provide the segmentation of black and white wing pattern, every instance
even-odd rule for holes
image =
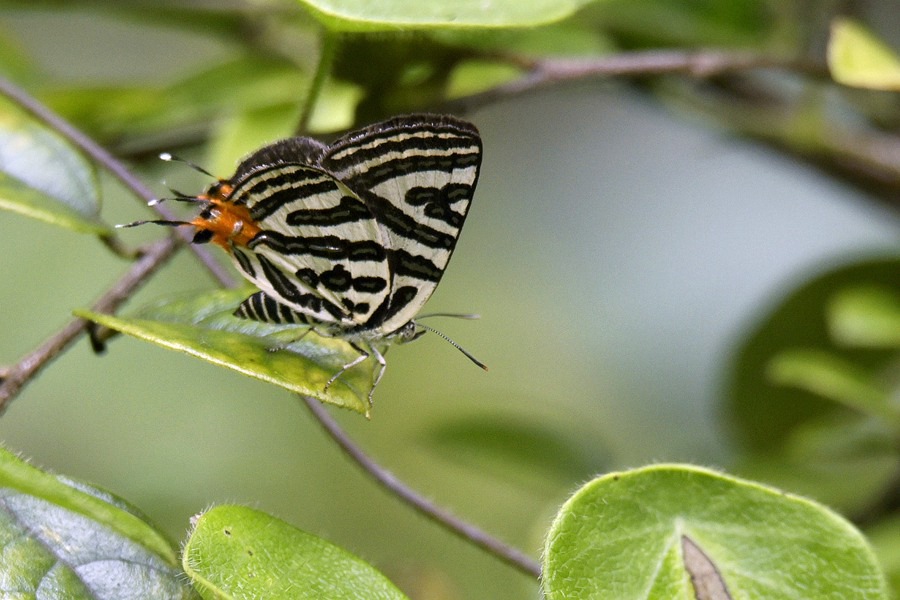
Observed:
[[[481,140],[476,128],[469,123],[447,116],[413,116],[397,118],[345,136],[329,147],[320,162],[321,166],[357,193],[366,203],[382,232],[391,273],[389,305],[373,325],[381,334],[389,334],[409,322],[433,293],[450,259],[470,205],[479,174],[482,154]]]
[[[410,322],[435,289],[449,261],[470,204],[479,173],[482,151],[480,138],[473,124],[448,116],[412,115],[389,120],[346,135],[328,147],[309,138],[290,138],[263,148],[241,162],[233,179],[214,185],[204,197],[211,205],[195,222],[198,241],[213,241],[228,249],[240,271],[262,291],[243,303],[238,315],[271,322],[304,322],[319,325],[329,334],[374,340],[392,335]]]

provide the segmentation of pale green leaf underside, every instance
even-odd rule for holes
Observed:
[[[101,235],[107,235],[111,233],[110,228],[95,218],[87,216],[63,203],[16,179],[5,173],[0,172],[0,209],[16,213],[81,233],[87,233]]]
[[[333,31],[370,31],[407,29],[529,27],[558,21],[570,16],[590,0],[493,0],[487,3],[481,0],[449,0],[418,2],[409,2],[405,0],[382,0],[376,3],[366,0],[300,0],[324,26]]]
[[[98,217],[100,206],[98,182],[93,168],[67,141],[35,120],[8,100],[0,98],[0,174],[4,175],[0,183],[0,207],[79,231],[108,233],[108,228],[100,224]]]
[[[733,599],[770,598],[832,598],[887,599],[886,583],[873,554],[861,534],[839,516],[811,501],[695,466],[657,465],[636,470],[609,474],[586,484],[562,506],[549,532],[544,554],[543,584],[548,600],[587,598],[693,600],[697,597],[689,574],[707,572],[707,583],[725,589]],[[696,553],[686,552],[686,539],[705,557],[698,561]]]
[[[827,59],[832,75],[837,82],[851,86],[884,90],[900,90],[900,58],[895,52],[863,26],[851,20],[841,18],[834,21],[828,48]]]
[[[367,396],[373,380],[375,360],[369,359],[347,371],[325,391],[325,383],[345,365],[360,355],[348,344],[340,339],[322,337],[302,326],[276,326],[237,318],[231,314],[240,302],[250,294],[245,289],[206,293],[192,297],[158,303],[133,316],[121,317],[78,311],[77,315],[126,334],[195,356],[300,394],[366,414],[368,410]]]
[[[405,596],[383,575],[361,559],[330,543],[259,511],[239,506],[219,506],[197,517],[194,529],[184,547],[183,567],[205,598],[292,600],[405,600]]]
[[[122,502],[101,491],[48,474],[28,464],[4,449],[0,451],[0,597],[61,597],[77,599],[121,597],[173,599],[190,597],[190,591],[183,585],[174,550],[162,536]],[[45,596],[50,590],[55,590],[56,596]]]

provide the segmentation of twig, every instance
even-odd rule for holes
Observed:
[[[5,369],[0,384],[0,414],[4,411],[9,403],[34,376],[74,342],[86,329],[89,322],[83,319],[76,318],[17,363]],[[177,241],[173,238],[167,238],[153,243],[130,268],[92,307],[95,312],[112,313],[143,284],[147,281],[149,276],[170,258],[178,247]]]
[[[364,453],[346,434],[319,401],[309,397],[301,397],[309,410],[327,433],[358,466],[391,493],[428,518],[448,530],[529,576],[540,577],[541,571],[540,566],[536,561],[519,550],[504,543],[477,527],[458,518],[445,509],[435,505],[414,491]]]
[[[510,97],[559,83],[599,77],[659,75],[669,73],[686,75],[697,78],[708,78],[719,75],[753,69],[778,67],[824,74],[824,67],[794,59],[788,59],[754,53],[709,51],[688,52],[678,51],[644,51],[581,59],[546,59],[527,61],[514,56],[508,60],[526,68],[527,72],[523,77],[480,93],[453,100],[443,105],[442,109],[451,112],[469,112],[479,107]]]
[[[339,42],[339,34],[324,29],[320,52],[315,73],[304,100],[302,111],[295,130],[295,135],[305,135],[309,129],[309,125],[317,100],[330,73],[336,55]]]
[[[121,183],[147,203],[156,195],[146,186],[122,163],[92,139],[7,79],[0,75],[0,93],[15,102],[22,108],[65,138],[118,179]],[[209,252],[205,247],[189,243],[190,249],[217,281],[229,288],[236,284],[234,278]],[[152,206],[163,219],[173,220],[177,217],[162,204]],[[177,234],[186,242],[190,242],[191,233],[183,229],[176,229]]]

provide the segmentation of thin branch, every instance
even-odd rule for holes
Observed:
[[[4,411],[9,403],[34,376],[65,350],[87,329],[89,322],[80,318],[76,318],[17,363],[4,369],[0,383],[0,414]],[[167,238],[153,243],[130,268],[92,307],[94,312],[112,313],[143,284],[147,281],[148,277],[171,258],[180,245],[174,238]]]
[[[488,553],[528,575],[536,578],[540,577],[541,571],[539,563],[519,550],[504,543],[477,527],[458,518],[445,509],[435,505],[414,491],[364,453],[346,434],[319,401],[309,397],[301,397],[309,410],[327,433],[358,466],[389,492],[431,520],[458,536],[484,550]]]
[[[708,78],[724,74],[764,68],[782,68],[825,75],[824,67],[807,62],[754,53],[710,51],[685,52],[681,51],[643,51],[582,59],[544,59],[527,61],[515,56],[508,59],[512,63],[526,68],[527,72],[523,77],[480,93],[453,100],[443,105],[442,109],[451,112],[468,112],[503,99],[564,82],[602,77],[641,76],[668,74],[681,74],[696,78]]]
[[[27,112],[61,135],[119,180],[126,187],[147,203],[156,195],[146,186],[122,163],[89,137],[6,78],[0,76],[0,93],[16,103]],[[190,249],[218,282],[227,287],[231,287],[236,284],[233,276],[217,261],[205,247],[189,244]],[[163,219],[173,220],[177,217],[162,204],[157,204],[153,207]],[[185,241],[190,243],[191,233],[179,227],[175,232]]]
[[[295,131],[295,135],[304,135],[308,131],[310,121],[319,97],[330,72],[336,55],[339,42],[339,34],[326,30],[322,34],[322,43],[315,73],[304,100],[303,109]]]

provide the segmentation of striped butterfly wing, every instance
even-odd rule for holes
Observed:
[[[377,222],[386,250],[391,273],[390,297],[386,306],[374,316],[371,328],[388,335],[412,320],[434,291],[450,259],[470,204],[479,173],[482,154],[481,138],[473,125],[449,116],[427,115],[410,115],[393,119],[350,134],[338,140],[326,150],[318,163],[356,193],[365,203]]]
[[[365,325],[377,309],[388,302],[390,287],[390,273],[381,230],[369,208],[356,194],[330,174],[310,165],[288,162],[307,158],[296,153],[297,141],[308,142],[308,138],[294,138],[265,147],[264,165],[254,165],[257,155],[252,156],[239,167],[230,201],[246,207],[253,222],[260,230],[245,247],[233,246],[231,251],[235,264],[262,292],[251,297],[238,311],[240,315],[273,322],[313,322],[348,329]]]

